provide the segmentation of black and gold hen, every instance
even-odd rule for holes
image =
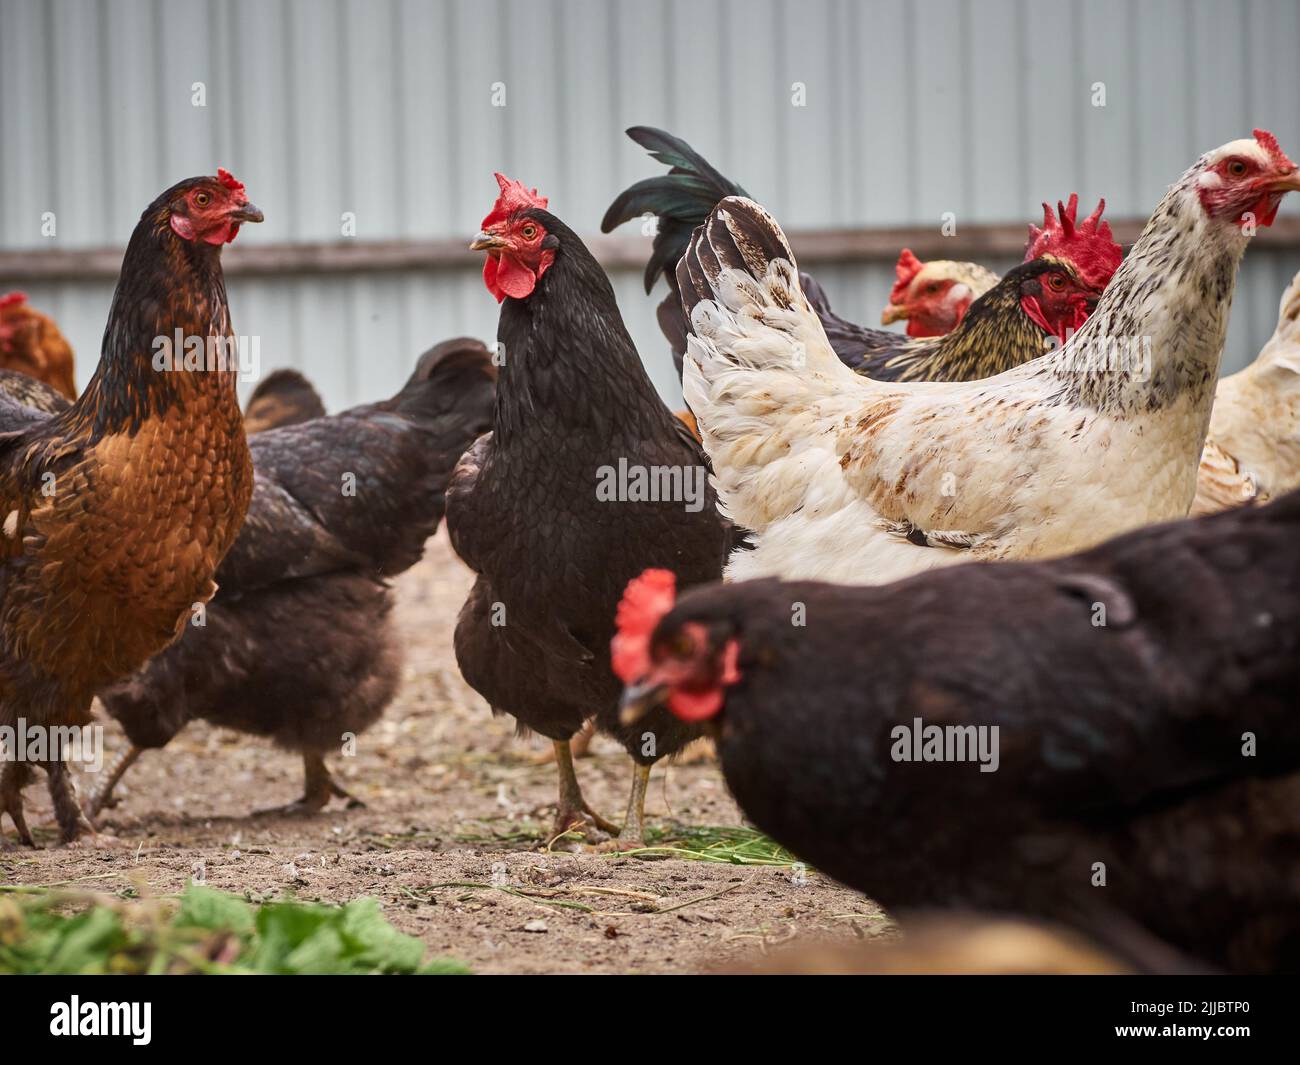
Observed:
[[[168,188],[145,209],[128,242],[95,373],[76,402],[46,414],[8,398],[0,400],[0,727],[50,731],[87,725],[94,692],[132,671],[178,637],[193,609],[215,593],[214,573],[239,532],[252,490],[252,470],[236,394],[236,371],[227,360],[236,351],[219,252],[245,224],[263,219],[235,177],[220,169],[217,175],[192,178]],[[47,743],[43,762],[62,839],[69,842],[91,828],[82,811],[64,758]],[[9,814],[25,844],[33,842],[24,818],[21,791],[30,778],[31,761],[6,760],[0,773],[0,810]],[[184,355],[166,342],[183,337]]]

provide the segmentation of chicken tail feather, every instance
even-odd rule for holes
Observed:
[[[695,234],[676,271],[682,306],[691,321],[683,381],[683,394],[700,427],[705,448],[711,459],[724,513],[746,528],[760,531],[777,516],[790,513],[806,493],[812,471],[839,463],[829,431],[866,391],[882,386],[852,372],[839,360],[800,285],[797,261],[779,225],[762,207],[750,200],[730,197],[722,201]],[[829,478],[839,481],[837,466]]]
[[[747,196],[740,186],[723,175],[681,139],[653,127],[637,126],[627,130],[628,136],[647,150],[652,157],[670,167],[669,172],[637,182],[622,192],[608,207],[601,224],[601,232],[610,232],[618,226],[640,217],[655,216],[657,223],[651,256],[645,271],[645,289],[649,294],[661,273],[672,285],[676,265],[687,248],[692,231],[705,220],[715,205],[726,196]]]
[[[829,345],[823,328],[800,286],[798,263],[780,226],[764,208],[750,200],[730,196],[718,205],[699,229],[678,266],[677,277],[683,307],[691,323],[691,353],[696,362],[720,359],[753,368],[790,370],[803,376],[807,371],[852,376]]]

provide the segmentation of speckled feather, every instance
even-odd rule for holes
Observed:
[[[1242,370],[1218,381],[1208,440],[1203,454],[1193,514],[1208,513],[1245,503],[1261,503],[1300,486],[1300,274],[1296,275],[1282,295],[1276,329],[1254,362]]]
[[[870,378],[888,381],[971,381],[993,376],[1044,355],[1050,349],[1044,331],[1024,312],[1021,295],[1038,285],[1036,279],[1049,270],[1064,270],[1074,275],[1073,269],[1065,262],[1045,256],[1015,267],[972,304],[960,323],[951,332],[939,337],[912,339],[897,333],[866,328],[839,318],[831,309],[819,285],[809,292],[807,275],[800,275],[805,295],[820,320],[833,349],[845,364]]]

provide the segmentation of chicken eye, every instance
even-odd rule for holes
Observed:
[[[1066,286],[1066,279],[1060,274],[1054,273],[1047,275],[1047,285],[1053,292],[1062,292]]]
[[[525,240],[530,240],[534,239],[537,233],[537,227],[531,223],[522,226],[521,233]]]
[[[1233,160],[1228,163],[1227,169],[1229,174],[1234,177],[1243,177],[1247,172],[1248,168],[1246,163],[1241,160]]]
[[[928,285],[926,290],[928,294],[935,294],[939,292],[940,286],[937,282]]]
[[[207,206],[211,199],[210,195],[206,192],[200,191],[195,195],[194,200],[195,204],[200,207]]]
[[[683,633],[677,635],[672,641],[670,645],[670,651],[673,656],[681,658],[689,656],[694,651],[694,640],[688,635]]]

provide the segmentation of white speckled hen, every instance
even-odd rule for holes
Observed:
[[[767,575],[874,584],[964,560],[1049,556],[1079,550],[1140,525],[1185,515],[1193,500],[1237,270],[1254,226],[1271,222],[1286,191],[1300,188],[1300,173],[1269,134],[1258,130],[1255,139],[1234,141],[1206,154],[1169,190],[1112,280],[1092,317],[1061,350],[983,381],[899,384],[875,381],[849,371],[835,354],[799,286],[797,263],[777,223],[752,200],[727,199],[715,209],[677,268],[679,285],[692,325],[683,388],[712,464],[724,513],[755,532],[756,549],[733,556],[727,575],[737,579]]]

